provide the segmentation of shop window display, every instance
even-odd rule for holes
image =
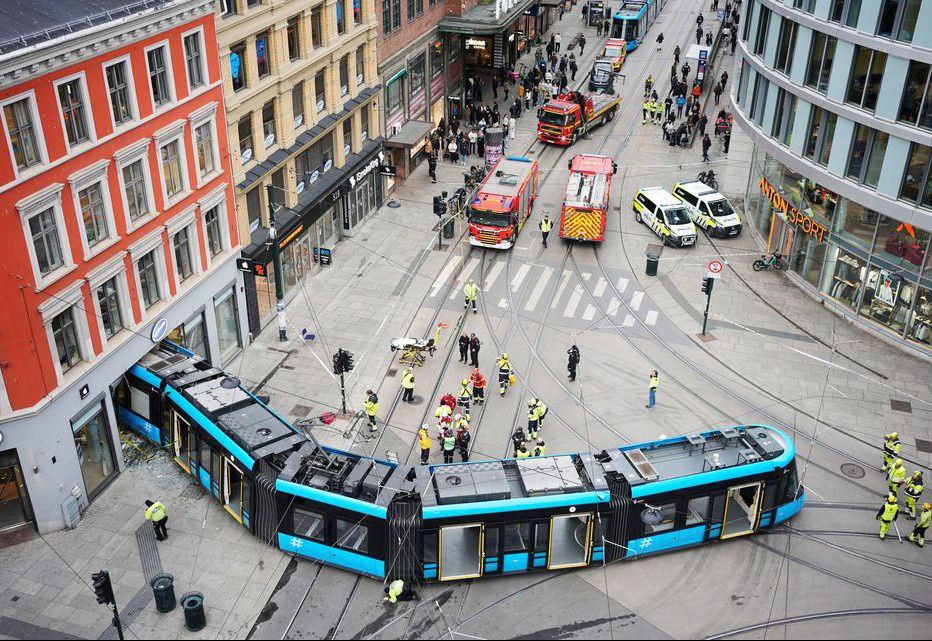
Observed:
[[[932,289],[924,287],[919,287],[915,305],[910,315],[907,326],[907,338],[917,342],[925,344],[927,346],[932,346]]]
[[[823,274],[821,291],[851,309],[856,309],[865,271],[864,261],[854,255],[835,246],[831,246],[827,252],[828,256]]]
[[[916,285],[908,280],[901,274],[877,265],[872,265],[868,272],[860,311],[861,315],[888,327],[899,334],[903,331],[916,289]]]

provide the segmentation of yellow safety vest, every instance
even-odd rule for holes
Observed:
[[[534,449],[534,456],[542,456],[545,454],[546,450],[546,445],[537,445]]]
[[[365,411],[368,416],[375,416],[377,413],[379,405],[377,402],[373,402],[369,400],[366,400],[363,405]]]
[[[147,520],[155,522],[163,520],[166,516],[166,510],[164,505],[160,502],[156,501],[153,505],[148,507],[145,512],[145,516]]]
[[[516,458],[521,459],[527,458],[530,457],[531,453],[530,452],[526,450],[522,451],[523,450],[519,449],[516,454]]]
[[[390,603],[396,603],[398,596],[400,596],[404,590],[404,583],[401,579],[393,581],[389,586],[388,596]]]
[[[414,382],[415,378],[411,372],[407,372],[403,374],[402,383],[402,387],[406,389],[414,389]]]
[[[478,286],[474,283],[467,283],[465,286],[465,295],[467,299],[471,301],[476,299],[478,292]]]
[[[461,385],[461,388],[459,392],[459,398],[470,398],[472,394],[471,390],[470,390],[468,385]]]
[[[901,448],[901,444],[899,440],[889,440],[885,441],[884,447],[884,451],[889,454],[892,455],[898,454]]]
[[[548,218],[543,218],[540,222],[539,226],[541,231],[548,232],[552,230],[553,224],[552,220]]]
[[[905,494],[910,497],[917,499],[919,498],[923,490],[923,486],[921,483],[909,482],[905,489]]]
[[[882,515],[880,516],[881,520],[888,523],[893,521],[896,517],[900,508],[897,504],[887,503],[884,506]]]
[[[430,449],[430,437],[427,431],[422,429],[418,433],[419,445],[421,449]]]
[[[932,510],[923,510],[920,514],[918,521],[916,525],[917,528],[928,528],[932,522]]]
[[[651,376],[650,379],[650,384],[649,382],[650,389],[657,390],[659,387],[659,377],[653,376]]]
[[[500,359],[498,362],[498,366],[500,374],[503,373],[507,373],[511,371],[512,367],[511,362],[506,360]]]
[[[894,483],[901,484],[905,481],[906,477],[906,471],[905,466],[891,468],[889,473],[888,480],[890,483]]]

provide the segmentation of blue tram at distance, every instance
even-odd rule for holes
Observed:
[[[642,43],[650,27],[656,19],[666,0],[626,0],[613,15],[611,30],[611,37],[625,39],[627,51],[633,51]]]
[[[783,432],[763,425],[740,426],[589,453],[410,467],[319,446],[312,437],[299,431],[223,372],[180,347],[164,342],[129,371],[117,394],[120,422],[160,445],[247,530],[285,551],[377,578],[440,581],[541,570],[554,570],[624,560],[749,534],[787,520],[801,509],[806,496],[797,479],[794,444]]]

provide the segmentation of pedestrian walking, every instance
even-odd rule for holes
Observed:
[[[711,31],[707,32],[706,31],[705,38],[706,46],[711,47],[713,43],[713,36]]]
[[[657,371],[655,370],[649,375],[649,399],[646,408],[653,408],[656,404],[656,394],[659,387],[659,377]]]
[[[473,368],[478,368],[479,366],[478,358],[481,347],[481,342],[473,332],[470,337],[470,343],[469,347],[470,357],[470,363]]]
[[[674,68],[679,64],[680,54],[681,54],[681,50],[679,45],[676,45],[675,49],[674,50]]]
[[[415,381],[415,377],[409,368],[405,368],[402,375],[402,380],[401,384],[403,389],[402,402],[413,402],[414,400],[413,396]]]
[[[606,36],[610,35],[610,22],[608,18],[606,18],[603,22],[603,29],[602,34]]]
[[[544,216],[540,222],[539,227],[541,231],[543,247],[547,249],[547,242],[549,234],[553,226],[553,222],[550,218],[548,214],[544,214]]]
[[[596,27],[597,36],[601,37],[603,28],[603,24],[601,20],[597,22]]]
[[[447,146],[447,150],[449,158],[451,162],[455,163],[459,162],[458,146],[455,138],[451,137],[449,142]]]
[[[664,35],[661,31],[658,36],[656,40],[656,50],[661,52],[663,44],[664,36]]]
[[[696,43],[698,46],[701,42],[701,41],[703,34],[703,30],[701,26],[696,27]],[[701,19],[701,14],[700,17]]]
[[[555,53],[559,53],[561,49],[562,41],[562,35],[558,32],[554,35]]]
[[[891,494],[887,498],[886,502],[882,505],[875,518],[880,521],[879,538],[884,541],[891,526],[895,521],[899,514],[899,509],[896,496]]]
[[[569,64],[569,67],[571,75],[571,79],[574,81],[576,80],[576,75],[578,71],[578,66],[575,59],[572,59]]]
[[[714,98],[715,104],[719,104],[719,101],[723,91],[721,84],[716,84],[714,91]]]
[[[922,472],[917,470],[909,479],[904,490],[909,518],[916,519],[916,507],[923,490],[923,477]]]
[[[437,162],[436,155],[433,153],[427,154],[429,176],[433,184],[437,182],[436,172]]]
[[[701,13],[697,15],[696,21],[697,27],[701,27],[704,21],[704,17]]]
[[[146,520],[151,521],[157,541],[163,541],[168,538],[167,527],[167,514],[166,509],[163,503],[159,501],[146,500],[145,503],[146,506],[145,515]]]
[[[583,55],[586,42],[585,36],[581,34],[579,39],[580,55]]]
[[[498,372],[498,378],[500,394],[503,397],[511,383],[511,378],[513,375],[513,367],[509,360],[507,353],[503,353],[497,362]]]
[[[916,543],[920,548],[924,547],[925,535],[926,531],[932,522],[932,505],[927,502],[922,505],[922,509],[917,522],[913,530],[908,537],[909,541]]]
[[[473,312],[477,314],[476,302],[479,291],[479,287],[471,277],[464,287],[464,294],[465,298],[464,303],[464,309],[468,308],[471,303]]]
[[[429,460],[431,444],[431,440],[429,434],[429,426],[424,423],[418,431],[418,442],[421,453],[421,464],[426,465]]]
[[[731,129],[729,128],[724,135],[722,139],[723,145],[723,153],[727,155],[729,151],[730,143]]]
[[[472,385],[473,397],[473,401],[477,404],[484,404],[485,396],[485,390],[487,386],[487,380],[477,367],[472,372],[469,380]]]
[[[691,67],[687,61],[683,64],[681,68],[682,82],[685,83],[688,77],[691,70]]]
[[[729,76],[727,71],[723,71],[723,72],[720,77],[720,83],[724,91]]]
[[[730,47],[730,51],[732,55],[734,55],[737,43],[737,37],[733,37],[731,38]]]
[[[568,377],[571,382],[575,381],[578,367],[580,360],[580,352],[577,346],[574,344],[567,350],[568,360],[567,368],[568,370]]]
[[[645,98],[642,107],[642,125],[647,123],[648,115],[652,113],[652,109],[649,98]]]
[[[886,472],[900,452],[901,448],[901,444],[897,432],[892,432],[884,436],[883,457],[883,464],[880,471]]]
[[[363,404],[363,408],[366,415],[369,426],[370,432],[376,432],[378,429],[376,421],[376,417],[379,405],[379,399],[375,392],[370,389],[366,391],[366,399]]]
[[[681,118],[683,114],[683,110],[686,104],[686,99],[683,95],[679,95],[676,100],[677,112],[677,119]]]
[[[534,400],[531,400],[528,404],[528,411],[527,415],[528,425],[528,435],[530,439],[536,439],[537,432],[539,431],[538,411],[537,406]]]
[[[708,152],[712,144],[710,138],[708,134],[704,134],[702,141],[702,162],[709,162]]]
[[[896,459],[893,466],[889,470],[887,478],[888,482],[889,493],[894,496],[898,496],[899,488],[905,483],[907,473],[902,459]]]
[[[664,108],[663,117],[665,120],[669,119],[670,113],[673,105],[673,101],[672,97],[668,95],[664,101]]]
[[[700,135],[706,136],[706,127],[708,122],[708,118],[704,112],[699,119],[698,124]]]

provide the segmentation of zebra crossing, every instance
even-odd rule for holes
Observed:
[[[639,320],[646,326],[657,326],[662,316],[642,289],[638,289],[636,281],[619,270],[610,270],[606,275],[581,269],[578,278],[571,269],[559,270],[559,266],[536,263],[517,263],[506,273],[506,256],[498,257],[485,269],[486,273],[480,282],[480,257],[453,256],[446,264],[430,287],[427,303],[455,308],[462,306],[464,284],[472,277],[480,286],[482,304],[491,310],[508,310],[512,304],[522,315],[541,316],[546,312],[548,322],[570,326],[591,326],[596,329],[601,321],[617,328],[633,328]],[[451,281],[454,286],[445,294]]]

